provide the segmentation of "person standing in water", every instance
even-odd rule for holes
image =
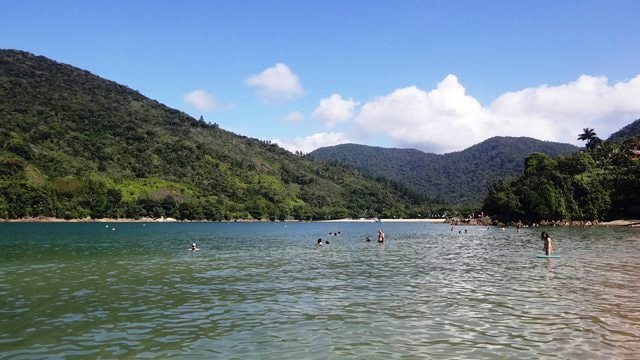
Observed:
[[[381,228],[380,230],[379,228],[378,233],[378,243],[384,243],[385,237],[384,233]]]
[[[543,243],[543,251],[544,251],[546,256],[547,256],[551,255],[552,251],[552,244],[551,239],[548,233],[544,232],[542,232],[541,236]]]

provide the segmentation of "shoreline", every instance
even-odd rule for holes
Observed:
[[[636,227],[640,227],[640,220],[613,220],[611,221],[605,222],[601,222],[596,226],[623,226]]]
[[[91,218],[75,219],[66,219],[51,217],[27,217],[29,218],[11,219],[0,219],[0,223],[175,223],[180,222],[184,223],[199,222],[218,222],[223,223],[227,222],[248,223],[275,222],[308,222],[303,220],[294,220],[274,221],[266,220],[244,219],[222,220],[218,221],[206,220],[180,220],[173,218],[150,218],[146,217],[138,219],[118,218],[119,219],[109,218],[105,218],[95,219]],[[311,221],[314,222],[369,222],[373,223],[412,222],[445,223],[448,219],[379,219],[379,221],[372,219],[345,219],[323,220]]]
[[[254,223],[277,222],[309,222],[302,220],[290,220],[278,221],[247,219],[239,219],[215,221],[209,220],[180,220],[173,218],[151,218],[145,217],[138,219],[119,218],[115,219],[111,218],[106,218],[94,219],[90,218],[76,219],[66,219],[51,217],[27,217],[29,218],[11,219],[0,219],[0,223],[203,223],[207,222],[214,223]],[[400,219],[368,219],[364,218],[358,219],[346,219],[320,220],[310,222],[326,223],[376,223],[380,224],[389,223],[415,223],[419,222],[426,223],[434,223],[439,224],[450,223],[451,219],[418,219],[414,218]],[[617,220],[595,223],[587,227],[604,227],[613,226],[640,227],[640,220],[615,219]],[[486,226],[488,225],[482,224],[457,223],[451,225],[479,225]],[[541,226],[573,226],[571,225],[557,224],[551,225],[540,225]]]
[[[446,223],[448,219],[387,219],[383,218],[378,221],[372,219],[368,219],[365,218],[361,219],[346,219],[324,220],[320,220],[315,222],[330,222],[334,223],[343,222],[371,223],[377,223],[384,224],[382,223],[404,222],[416,222],[439,223]]]

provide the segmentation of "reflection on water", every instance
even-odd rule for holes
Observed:
[[[471,227],[468,234],[450,231],[450,226],[418,223],[173,224],[134,224],[0,224],[0,359],[60,357],[221,358],[289,358],[293,359],[360,358],[509,358],[516,359],[549,357],[603,359],[640,357],[640,233],[631,229],[550,229],[558,259],[536,259],[542,247],[537,231]],[[385,226],[386,244],[363,241],[366,236],[373,237],[379,225]],[[330,240],[330,245],[314,245],[319,237]],[[193,241],[202,249],[194,253],[187,250]],[[340,230],[341,236],[327,235]]]

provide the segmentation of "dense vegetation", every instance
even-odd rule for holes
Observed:
[[[526,160],[524,174],[518,178],[506,181],[499,180],[492,184],[483,206],[485,212],[504,222],[515,222],[520,221],[532,223],[543,221],[566,220],[602,220],[616,218],[637,218],[640,214],[640,161],[633,151],[640,148],[640,134],[631,132],[628,134],[637,136],[615,142],[600,140],[592,129],[586,128],[579,138],[586,141],[586,149],[571,155],[552,158],[540,153],[531,154]]]
[[[635,120],[635,121],[609,136],[608,140],[614,141],[618,141],[626,139],[630,137],[639,136],[640,134],[640,119]]]
[[[0,218],[48,216],[64,218],[112,218],[169,217],[198,220],[249,219],[320,219],[350,217],[384,217],[423,216],[433,212],[428,203],[398,183],[369,179],[346,167],[317,161],[299,154],[292,154],[274,144],[233,134],[203,120],[197,120],[145,97],[133,90],[79,69],[21,51],[0,49]]]
[[[577,152],[578,148],[572,145],[547,142],[525,137],[494,137],[471,147],[463,151],[441,155],[426,153],[411,149],[390,149],[352,144],[346,144],[323,148],[313,151],[310,155],[317,159],[330,160],[358,168],[366,173],[399,182],[446,205],[470,205],[479,207],[493,181],[498,178],[504,179],[522,174],[524,170],[524,159],[533,152],[539,152],[552,156]]]

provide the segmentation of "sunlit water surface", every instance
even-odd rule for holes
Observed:
[[[632,359],[640,357],[640,233],[637,229],[615,228],[603,229],[549,228],[558,259],[535,259],[542,249],[538,229],[465,228],[423,223],[235,223],[169,224],[153,223],[9,224],[0,224],[0,359],[78,358],[365,359],[415,358],[420,359],[534,359],[543,358],[592,359]],[[384,246],[374,243],[377,227],[383,226],[387,240]],[[187,249],[194,241],[202,250],[192,253]],[[316,246],[317,238],[329,239],[329,245]],[[374,240],[369,243],[362,240],[368,235]]]

